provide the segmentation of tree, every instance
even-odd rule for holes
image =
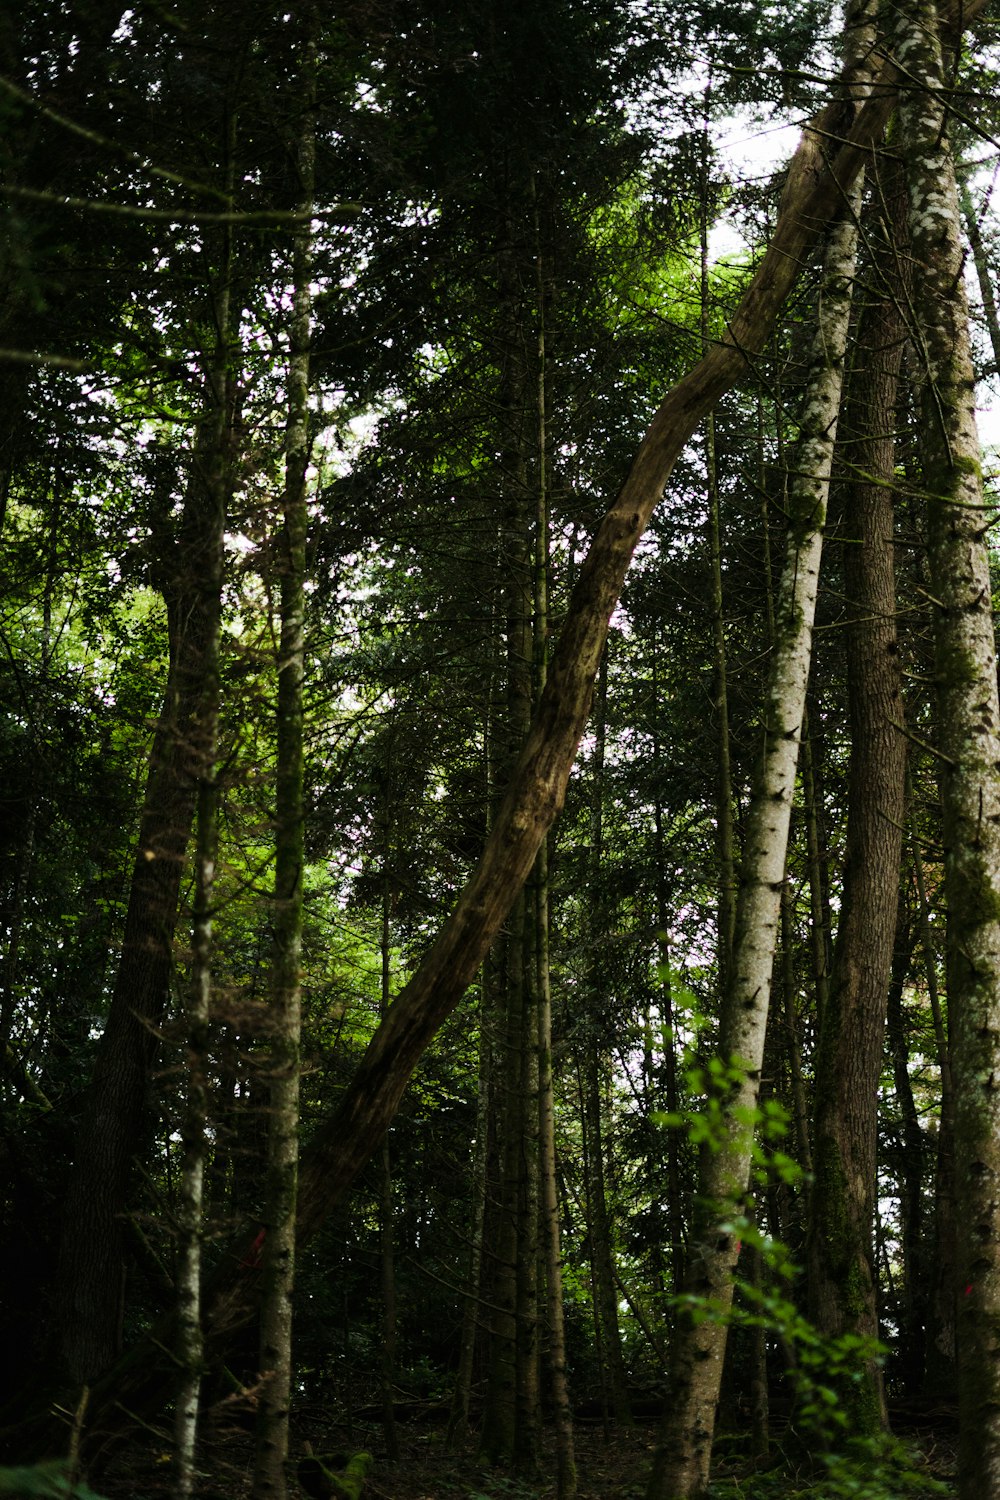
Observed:
[[[902,720],[902,679],[895,619],[893,492],[897,391],[903,339],[900,308],[905,302],[889,262],[882,276],[887,289],[861,307],[842,434],[849,467],[846,483],[844,575],[848,598],[847,660],[851,737],[846,844],[840,917],[816,1063],[815,1184],[811,1193],[810,1253],[812,1310],[818,1327],[832,1336],[850,1332],[873,1338],[878,1334],[872,1231],[876,1185],[877,1107],[891,964],[897,929],[896,913],[903,835],[906,744]],[[875,1430],[886,1421],[880,1376],[874,1368],[864,1392],[855,1394],[859,1426]],[[891,234],[899,218],[899,190],[880,177],[874,186],[873,202]]]
[[[294,1281],[301,1047],[301,961],[305,871],[304,726],[307,500],[307,472],[310,444],[309,403],[313,256],[310,223],[315,194],[317,37],[315,18],[309,13],[301,22],[301,121],[295,146],[296,194],[302,221],[293,242],[284,487],[276,547],[280,619],[277,671],[274,910],[272,972],[273,1008],[269,1031],[268,1185],[264,1212],[263,1271],[264,1288],[261,1301],[260,1364],[263,1384],[258,1418],[254,1500],[284,1499],[292,1367],[292,1296]]]
[[[734,1243],[779,1236],[800,1259],[809,1212],[817,1350],[883,1300],[891,1321],[920,1303],[915,1201],[938,1115],[929,994],[943,913],[933,769],[921,630],[945,598],[911,547],[901,572],[919,874],[894,925],[899,858],[868,794],[868,649],[894,598],[832,549],[818,598],[816,560],[827,476],[862,454],[863,478],[896,482],[899,537],[913,540],[923,475],[909,409],[877,418],[889,357],[858,355],[836,445],[844,278],[825,279],[813,373],[802,358],[817,324],[813,275],[793,304],[782,301],[830,229],[844,251],[844,213],[894,104],[898,71],[873,50],[861,75],[879,94],[818,109],[784,183],[729,189],[758,249],[709,267],[711,209],[675,184],[707,177],[713,102],[779,92],[766,68],[740,73],[739,25],[714,5],[678,15],[678,33],[712,56],[712,97],[677,109],[658,146],[627,127],[618,100],[663,53],[614,6],[369,6],[318,23],[316,184],[307,201],[287,149],[306,110],[293,26],[259,6],[232,75],[235,220],[191,185],[226,186],[218,131],[191,126],[178,105],[190,72],[211,101],[238,26],[214,45],[196,20],[173,51],[175,16],[137,12],[118,36],[121,79],[162,129],[174,182],[122,157],[113,191],[148,216],[128,242],[148,247],[148,300],[132,305],[129,342],[99,318],[119,374],[105,392],[59,370],[31,381],[44,423],[13,468],[3,558],[21,567],[2,622],[13,711],[0,728],[11,820],[0,835],[4,946],[0,1153],[15,1168],[0,1197],[6,1225],[43,1224],[65,1181],[67,1080],[84,1075],[111,998],[102,959],[125,915],[116,880],[149,754],[142,729],[171,625],[142,584],[164,576],[185,511],[173,427],[226,405],[205,399],[192,329],[212,353],[205,248],[234,240],[233,323],[223,572],[213,591],[221,695],[215,896],[200,898],[202,938],[212,909],[215,1018],[200,1050],[209,1128],[188,1132],[206,1155],[206,1353],[264,1401],[258,1489],[281,1492],[289,1385],[329,1411],[401,1409],[379,1341],[395,1342],[399,1386],[436,1397],[459,1365],[459,1416],[477,1375],[476,1320],[496,1313],[486,1252],[503,1251],[515,1416],[500,1446],[525,1475],[535,1465],[541,1260],[533,1225],[544,1224],[562,1494],[574,1490],[565,1366],[583,1398],[599,1385],[600,1335],[620,1326],[630,1377],[651,1381],[707,1350],[698,1378],[675,1380],[685,1485],[704,1485],[720,1368],[718,1329],[691,1331],[670,1302],[684,1288],[711,1313],[771,1308],[780,1271]],[[132,1148],[136,1179],[118,1198],[128,1328],[149,1332],[93,1386],[83,1447],[106,1455],[131,1412],[154,1426],[170,1401],[193,1407],[159,1352],[175,1344],[179,1143],[174,997],[207,968],[179,943],[166,945],[156,1033],[136,1048],[145,1097]],[[865,1295],[842,1306],[821,1199],[789,1170],[744,1207],[753,1115],[786,1108],[803,1165],[853,1159],[847,1260]],[[316,294],[309,372],[293,358],[296,411],[308,411],[319,484],[306,528],[285,375],[296,286]],[[732,1339],[723,1405],[788,1387],[783,1345],[741,1332]],[[79,747],[103,729],[120,828],[95,862],[89,807],[67,838],[74,798],[104,784]],[[815,98],[816,14],[803,8],[759,55],[793,69],[797,102]],[[670,384],[685,343],[703,357],[666,399],[626,476],[643,390]],[[695,1194],[695,1141],[661,1123],[661,1108],[722,1122]],[[762,698],[775,773],[748,815],[746,799]],[[396,1309],[390,1339],[370,1270],[392,1228]],[[102,967],[76,988],[90,944],[67,942],[92,891]],[[891,1094],[880,1056],[888,940],[895,926]],[[792,796],[813,604],[818,608],[800,801]],[[182,837],[170,922],[210,845]],[[791,545],[776,609],[772,548],[785,519]],[[331,222],[345,193],[365,197],[350,237]],[[571,774],[596,682],[601,696],[581,775]],[[502,1133],[508,1244],[491,1196]],[[42,1240],[34,1229],[3,1237],[6,1266]],[[105,663],[140,616],[147,648]],[[277,1007],[265,1015],[267,943],[274,929]],[[299,1112],[303,1151],[293,1225],[291,1145]],[[99,474],[108,519],[74,528],[95,507],[88,474]],[[745,885],[735,947],[727,898],[737,871]],[[815,1078],[822,1151],[811,1157],[808,1092]],[[287,1320],[293,1245],[298,1281],[294,1363]],[[763,1026],[777,941],[781,961],[769,1037]],[[491,1033],[502,1010],[508,1036],[501,1078]],[[259,1169],[273,1116],[274,1191]],[[11,1442],[62,1442],[44,1422]],[[560,1353],[559,1275],[572,1296]],[[59,774],[17,764],[31,744]],[[859,490],[858,536],[879,507]],[[83,173],[78,188],[103,205],[104,183]],[[284,480],[273,455],[282,426],[289,437]],[[895,455],[864,444],[895,426]],[[543,672],[549,622],[562,636]],[[856,917],[878,910],[876,943]],[[383,1171],[363,1171],[383,1136]],[[480,1005],[459,1007],[478,972]],[[262,1354],[250,1352],[264,1298]],[[311,239],[312,268],[289,265]],[[853,770],[844,726],[853,699]]]
[[[1000,982],[1000,861],[995,769],[1000,759],[1000,719],[980,451],[976,428],[966,299],[960,273],[963,258],[956,176],[946,130],[941,29],[936,7],[912,5],[899,10],[893,40],[899,65],[914,82],[900,99],[900,136],[909,194],[909,230],[914,267],[922,388],[923,473],[927,493],[929,573],[935,601],[934,631],[948,913],[948,985],[956,1092],[955,1142],[959,1394],[961,1416],[960,1493],[964,1498],[989,1492],[1000,1480],[1000,1432],[996,1420],[995,1361],[1000,1313],[1000,1269],[992,1248],[996,1240],[997,1122],[993,1083],[997,1065],[997,987]]]

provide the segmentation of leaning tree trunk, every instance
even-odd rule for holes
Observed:
[[[928,500],[928,563],[933,601],[948,925],[947,965],[955,1104],[955,1163],[960,1431],[959,1494],[965,1500],[1000,1494],[1000,1089],[1000,840],[1000,712],[987,535],[993,512],[985,505],[975,411],[956,176],[946,130],[946,85],[936,7],[930,0],[913,0],[898,7],[894,41],[898,65],[915,84],[900,100],[900,148],[908,179],[911,251],[916,279],[915,306],[924,377],[922,397],[923,474]]]
[[[687,1500],[706,1490],[740,1238],[731,1222],[747,1191],[800,736],[804,715],[823,532],[841,396],[857,244],[856,216],[861,202],[857,185],[849,195],[843,219],[831,230],[818,302],[817,327],[801,416],[795,475],[788,489],[789,534],[777,605],[764,723],[764,752],[755,774],[749,813],[729,989],[723,998],[719,1045],[721,1062],[732,1082],[721,1092],[721,1135],[703,1159],[684,1290],[697,1306],[712,1308],[712,1316],[701,1321],[692,1309],[679,1322],[673,1349],[669,1400],[648,1490],[649,1500]],[[856,10],[847,20],[849,43],[856,57],[866,41]]]
[[[854,366],[844,419],[850,467],[844,516],[848,702],[851,740],[846,851],[839,924],[815,1067],[814,1180],[810,1194],[809,1259],[810,1301],[814,1320],[823,1334],[877,1336],[876,1275],[872,1237],[875,1204],[878,1090],[896,924],[904,818],[906,740],[902,731],[902,674],[896,634],[893,517],[896,400],[904,332],[900,311],[901,299],[890,268],[887,278],[890,291],[864,307],[854,343]],[[842,1392],[859,1430],[877,1431],[886,1421],[881,1370],[872,1362],[863,1381]],[[888,202],[902,207],[890,184]]]

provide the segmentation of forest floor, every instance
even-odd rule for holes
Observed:
[[[462,1455],[444,1449],[442,1427],[423,1423],[398,1424],[401,1457],[395,1464],[386,1460],[378,1424],[355,1424],[353,1431],[329,1427],[317,1419],[303,1422],[296,1433],[295,1452],[307,1452],[306,1441],[318,1455],[372,1451],[374,1461],[364,1492],[365,1500],[555,1500],[555,1459],[550,1432],[545,1435],[540,1476],[534,1482],[512,1478],[479,1462],[472,1446]],[[781,1441],[774,1446],[779,1466],[756,1472],[741,1452],[743,1441],[734,1441],[731,1458],[724,1450],[713,1476],[712,1492],[721,1500],[837,1500],[852,1495],[864,1500],[917,1500],[954,1495],[955,1441],[951,1424],[930,1423],[904,1435],[907,1461],[884,1470],[877,1462],[838,1479],[803,1462],[781,1464]],[[639,1424],[633,1430],[616,1429],[606,1436],[600,1423],[582,1423],[574,1430],[580,1500],[643,1500],[655,1437],[655,1424]],[[249,1495],[254,1443],[244,1430],[223,1427],[207,1434],[202,1451],[200,1500],[244,1500]],[[96,1488],[108,1500],[160,1500],[171,1492],[169,1453],[152,1454],[147,1449],[124,1454]],[[289,1498],[308,1493],[293,1483],[289,1487]]]
[[[364,1500],[551,1500],[555,1495],[555,1456],[549,1434],[544,1440],[539,1478],[534,1482],[512,1478],[477,1461],[474,1448],[463,1454],[445,1450],[442,1429],[399,1424],[400,1459],[394,1464],[385,1457],[380,1428],[366,1429],[358,1423],[352,1434],[341,1428],[304,1434],[294,1446],[301,1455],[305,1436],[317,1455],[346,1455],[371,1450],[374,1459],[364,1491]],[[575,1433],[580,1500],[642,1500],[651,1458],[653,1430],[616,1431],[607,1442],[601,1430],[585,1427]],[[199,1500],[246,1500],[250,1493],[254,1442],[245,1432],[233,1429],[208,1436],[201,1446]],[[103,1500],[161,1500],[173,1490],[168,1443],[125,1449],[94,1486]],[[289,1498],[308,1494],[293,1483],[289,1484]]]

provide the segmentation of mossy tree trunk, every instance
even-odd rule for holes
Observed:
[[[900,146],[908,181],[910,242],[916,282],[915,306],[924,379],[922,398],[923,471],[928,505],[928,562],[933,603],[948,927],[947,971],[955,1105],[955,1162],[959,1393],[960,1410],[959,1493],[964,1500],[1000,1493],[1000,1089],[1000,833],[1000,711],[987,537],[993,511],[985,505],[964,283],[960,207],[944,109],[948,95],[936,6],[926,0],[910,0],[896,11],[893,44],[897,63],[914,85],[900,99]]]

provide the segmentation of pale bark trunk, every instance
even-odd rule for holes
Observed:
[[[692,1235],[686,1291],[715,1310],[709,1319],[699,1322],[687,1314],[679,1324],[672,1357],[670,1397],[648,1491],[649,1500],[687,1500],[706,1491],[739,1243],[731,1225],[732,1211],[740,1212],[748,1181],[800,736],[804,713],[822,541],[841,394],[857,243],[856,218],[861,193],[856,186],[848,196],[844,218],[831,230],[819,298],[817,324],[796,452],[796,471],[789,488],[789,534],[778,599],[764,720],[764,751],[755,775],[747,828],[730,990],[725,994],[720,1027],[720,1060],[732,1078],[721,1094],[722,1138],[704,1155],[697,1194],[702,1205]],[[864,82],[856,61],[870,39],[857,10],[846,19],[856,88]]]
[[[313,264],[311,230],[307,219],[293,244],[284,486],[280,530],[274,540],[280,578],[280,630],[277,678],[274,902],[268,1070],[269,1099],[259,1360],[261,1376],[253,1483],[253,1500],[285,1500],[292,1365],[292,1298],[295,1272],[300,1078],[301,964],[305,854],[304,821],[304,714],[307,502],[306,495],[309,448],[309,387]],[[302,81],[303,109],[296,159],[300,190],[299,209],[306,214],[312,211],[315,162],[315,103],[317,50],[314,36],[303,40]]]
[[[954,165],[946,132],[946,86],[935,5],[915,0],[898,8],[894,39],[897,63],[915,85],[900,97],[900,148],[908,178],[910,241],[917,285],[915,304],[925,377],[922,403],[923,475],[928,497],[928,561],[933,599],[948,923],[948,981],[955,1089],[955,1153],[960,1431],[959,1492],[964,1500],[1000,1493],[1000,1099],[995,1080],[1000,1074],[1000,721],[987,537],[992,511],[984,502],[963,270],[960,212]]]

